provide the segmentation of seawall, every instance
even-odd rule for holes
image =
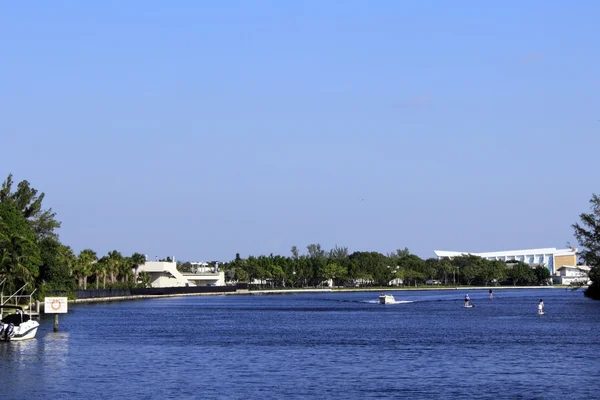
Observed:
[[[84,303],[91,303],[132,300],[177,297],[200,296],[231,295],[280,295],[300,293],[322,293],[345,292],[391,292],[412,291],[435,290],[459,290],[466,291],[487,290],[492,289],[495,291],[519,289],[564,289],[569,287],[563,286],[510,286],[486,287],[484,286],[434,287],[391,288],[332,288],[290,289],[275,289],[255,290],[239,289],[235,291],[219,292],[187,293],[157,294],[129,295],[73,299],[68,302],[75,304]],[[43,311],[43,301],[40,305]]]

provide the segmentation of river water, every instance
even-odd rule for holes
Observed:
[[[43,316],[36,340],[0,344],[0,398],[5,399],[328,399],[400,398],[431,399],[590,399],[600,397],[600,303],[585,298],[581,292],[561,289],[495,290],[495,299],[490,301],[486,290],[468,290],[475,308],[463,308],[464,290],[406,291],[392,292],[399,304],[377,305],[377,292],[325,293],[282,295],[181,297],[92,304],[69,305],[69,313],[60,317],[59,332],[52,332],[52,316]],[[540,297],[545,301],[547,314],[539,317],[536,312]]]

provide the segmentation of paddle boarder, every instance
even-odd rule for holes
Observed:
[[[490,300],[493,300],[493,291],[490,287],[489,292],[489,296]]]
[[[470,298],[468,294],[466,294],[465,299],[465,307],[470,307]]]
[[[544,304],[542,299],[540,299],[540,301],[538,305],[538,314],[542,315],[543,313],[544,315],[543,307],[544,309]]]

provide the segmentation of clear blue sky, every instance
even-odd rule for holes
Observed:
[[[600,3],[596,1],[504,1],[500,2],[396,1],[111,1],[85,2],[72,0],[40,3],[4,2],[0,10],[0,131],[2,147],[1,180],[10,172],[46,193],[45,206],[53,208],[62,222],[61,240],[78,251],[90,247],[102,255],[113,249],[184,260],[230,260],[236,255],[289,254],[289,248],[318,242],[327,249],[340,244],[350,249],[386,252],[405,247],[423,257],[431,257],[435,249],[475,252],[575,244],[570,225],[587,209],[592,192],[600,192],[597,157],[600,146]]]

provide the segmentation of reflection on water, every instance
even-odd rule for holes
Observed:
[[[38,373],[31,367],[40,363],[43,358],[43,353],[40,349],[40,342],[36,339],[30,339],[32,340],[9,342],[0,341],[0,374],[3,394],[18,393],[20,389],[29,385],[39,377]],[[3,398],[9,398],[4,395]]]
[[[39,359],[40,352],[37,350],[40,343],[35,339],[32,340],[9,342],[0,341],[0,361],[10,363],[16,361],[20,362],[29,360],[33,358]],[[17,363],[17,367],[21,365]]]
[[[70,332],[45,332],[43,336],[43,341],[44,351],[48,353],[57,352],[66,352],[68,349],[69,341],[71,334]]]
[[[53,389],[69,385],[68,351],[70,340],[70,332],[49,332],[46,325],[44,330],[40,325],[35,339],[15,342],[0,342],[0,375],[2,379],[2,389],[9,392],[14,390],[14,393],[22,392],[25,387],[30,388],[34,397],[36,392],[42,393],[47,390],[53,391]]]
[[[600,349],[597,330],[600,323],[600,303],[586,299],[579,293],[556,290],[498,290],[496,298],[491,302],[486,291],[469,291],[470,297],[477,307],[465,310],[461,291],[398,292],[393,295],[405,304],[379,305],[376,293],[337,293],[278,296],[223,296],[174,298],[80,305],[73,306],[61,319],[60,332],[52,332],[52,319],[42,319],[37,339],[25,342],[0,343],[0,373],[3,393],[17,393],[27,386],[27,399],[67,398],[91,400],[117,398],[155,399],[342,398],[346,399],[387,398],[449,399],[476,398],[511,399],[517,398],[564,399],[594,398],[600,382],[600,370],[594,360]],[[542,295],[549,312],[543,319],[537,316],[535,306]],[[539,384],[556,381],[557,377],[570,385]]]
[[[42,366],[42,379],[46,387],[60,387],[69,385],[71,380],[71,372],[68,366],[69,356],[69,352],[70,332],[60,332],[45,332],[43,335],[43,350],[44,356]]]

